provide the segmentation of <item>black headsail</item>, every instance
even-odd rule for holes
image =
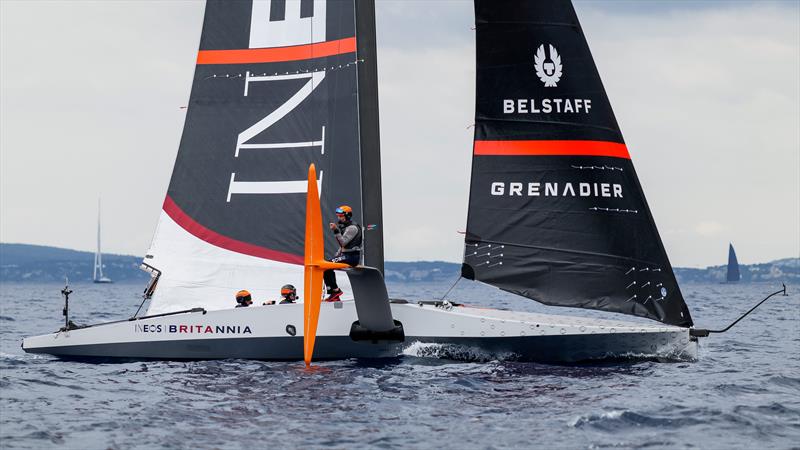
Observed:
[[[527,1],[476,0],[477,78],[475,136],[468,221],[462,275],[547,304],[610,311],[640,316],[679,326],[692,326],[692,321],[648,207],[632,163],[575,12],[569,0]]]
[[[163,273],[150,312],[179,308],[176,298],[190,297],[193,306],[230,304],[230,292],[264,286],[255,295],[268,298],[288,282],[301,285],[308,164],[315,163],[325,219],[334,220],[333,209],[345,203],[354,209],[354,220],[372,229],[365,234],[365,261],[382,269],[383,247],[381,230],[380,169],[378,129],[374,15],[373,0],[254,0],[232,1],[208,0],[184,131],[156,235],[145,263],[155,266]],[[328,254],[338,247],[331,234],[326,234]],[[172,288],[192,289],[190,294]]]

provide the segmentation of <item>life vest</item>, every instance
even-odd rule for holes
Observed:
[[[353,221],[351,221],[346,224],[338,223],[337,222],[337,226],[341,234],[343,235],[346,229],[350,226],[355,226],[357,230],[357,233],[349,243],[343,247],[345,250],[360,249],[362,242],[362,229],[360,225]]]

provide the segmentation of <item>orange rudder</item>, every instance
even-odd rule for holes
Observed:
[[[348,268],[347,264],[329,262],[324,259],[324,242],[320,202],[317,183],[315,165],[311,164],[309,168],[306,210],[306,219],[304,261],[304,359],[306,366],[310,366],[313,353],[322,300],[323,274],[325,270],[331,269]]]

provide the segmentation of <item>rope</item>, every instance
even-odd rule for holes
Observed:
[[[439,299],[443,301],[447,295],[451,292],[462,278],[462,276],[459,276],[458,278],[453,284],[447,291],[447,292]]]
[[[136,318],[141,309],[148,298],[147,295],[142,295],[143,299],[136,312],[133,316],[132,318]]]

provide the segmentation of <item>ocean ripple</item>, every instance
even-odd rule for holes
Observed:
[[[798,294],[755,314],[759,320],[744,320],[728,333],[704,338],[697,361],[675,361],[660,355],[630,355],[626,360],[554,365],[519,361],[514,354],[495,354],[468,347],[411,342],[399,357],[382,360],[324,361],[307,371],[302,363],[234,360],[204,361],[64,361],[45,355],[25,355],[19,347],[21,337],[56,329],[62,322],[57,286],[4,286],[0,365],[0,445],[4,448],[146,449],[155,448],[332,448],[381,447],[456,449],[489,448],[792,448],[800,441],[800,349],[797,320],[773,321],[782,311],[799,307]],[[764,286],[682,285],[698,326],[720,329],[734,313],[748,308]],[[74,316],[81,321],[94,316],[127,317],[133,312],[126,299],[139,294],[141,286],[115,285],[101,287],[75,286]],[[551,312],[608,318],[601,313],[549,308],[493,290],[461,282],[451,295],[483,306],[504,305],[532,312]],[[444,292],[450,285],[390,285],[397,297],[415,298],[419,293]],[[34,309],[26,299],[33,291],[40,300]]]

